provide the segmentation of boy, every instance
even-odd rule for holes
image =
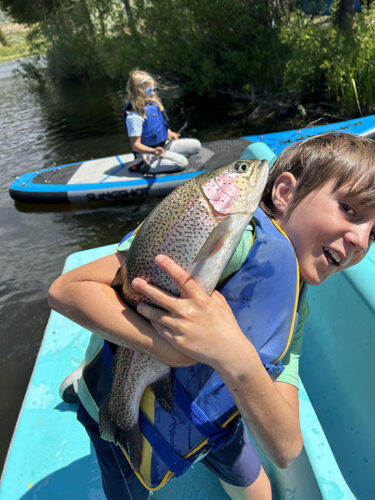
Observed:
[[[273,167],[254,223],[245,234],[236,252],[249,252],[239,271],[210,296],[206,295],[184,271],[165,256],[158,256],[156,261],[175,281],[181,292],[180,298],[173,297],[140,279],[135,279],[132,286],[165,310],[161,310],[142,303],[138,307],[138,315],[123,304],[110,284],[123,258],[120,252],[61,276],[50,289],[50,306],[109,341],[147,352],[172,366],[188,366],[198,361],[214,368],[229,390],[248,428],[265,453],[280,467],[287,467],[303,448],[298,411],[298,360],[303,320],[306,316],[306,305],[302,295],[286,291],[293,259],[297,259],[297,290],[302,283],[317,285],[334,273],[358,263],[365,256],[375,235],[375,144],[371,140],[347,134],[325,134],[291,147],[282,153]],[[271,489],[256,452],[248,440],[244,425],[229,428],[231,440],[203,458],[202,462],[218,476],[231,499],[271,499]],[[102,471],[104,490],[109,498],[147,498],[147,492],[135,478],[118,448],[100,439],[93,407],[85,400],[86,410],[80,406],[79,414],[95,446]],[[281,358],[274,363],[267,362],[264,346],[281,339],[287,339]],[[300,321],[293,342],[291,336],[299,300]],[[292,328],[285,333],[289,323],[278,320],[292,309]],[[249,251],[247,242],[255,230],[255,240]],[[287,369],[278,377],[281,361]],[[270,308],[268,297],[277,298]],[[263,331],[268,336],[258,343]],[[285,280],[280,273],[285,267]]]

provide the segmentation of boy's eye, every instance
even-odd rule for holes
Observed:
[[[370,236],[369,238],[371,243],[373,243],[375,240],[375,230],[373,230],[372,232],[371,230]]]
[[[341,205],[342,210],[346,213],[350,215],[355,215],[355,213],[353,209],[348,203],[342,202]]]

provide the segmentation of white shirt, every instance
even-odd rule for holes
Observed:
[[[142,134],[144,121],[146,119],[139,114],[134,111],[130,111],[127,115],[126,119],[126,123],[127,131],[129,137],[140,137]]]

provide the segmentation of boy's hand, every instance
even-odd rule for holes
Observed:
[[[160,254],[155,260],[159,267],[165,271],[175,282],[180,292],[180,297],[176,297],[138,278],[133,281],[132,286],[165,310],[158,309],[144,303],[138,305],[137,311],[151,321],[158,334],[179,350],[198,361],[205,363],[217,368],[227,361],[232,362],[236,352],[244,343],[248,343],[224,297],[215,290],[209,297],[185,271],[168,257]]]

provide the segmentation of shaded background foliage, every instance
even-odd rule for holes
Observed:
[[[135,66],[144,67],[168,80],[181,84],[185,92],[213,96],[221,92],[276,96],[286,91],[300,101],[324,100],[352,114],[372,111],[375,101],[375,88],[372,84],[375,76],[374,56],[375,52],[375,9],[371,1],[339,0],[195,0],[63,0],[0,0],[0,6],[18,22],[30,25],[29,41],[36,59],[28,69],[34,76],[42,71],[37,61],[41,54],[48,74],[59,79],[87,77],[91,79],[108,78],[124,84],[130,69]]]

